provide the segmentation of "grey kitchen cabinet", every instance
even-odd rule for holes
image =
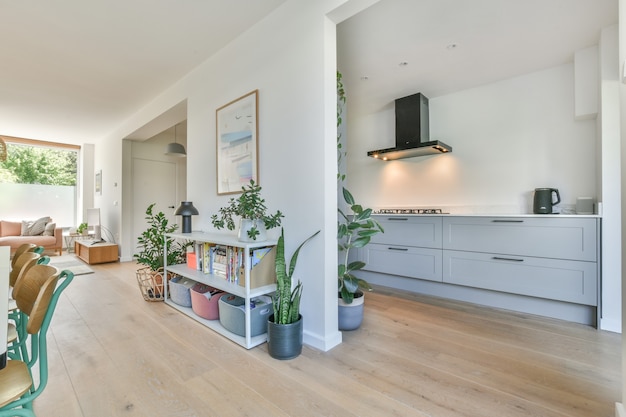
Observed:
[[[390,216],[376,215],[376,219],[384,226],[385,233],[374,236],[372,243],[359,251],[359,258],[367,263],[361,276],[372,284],[547,316],[593,325],[597,325],[600,309],[599,301],[600,275],[600,218],[592,216],[460,216],[454,215],[432,216]]]
[[[366,263],[366,270],[381,273],[441,282],[442,278],[442,244],[441,235],[442,221],[441,217],[429,216],[375,216],[386,232],[372,236],[371,243],[359,251],[359,258]]]
[[[597,272],[595,263],[534,257],[525,257],[473,252],[444,250],[443,261],[443,282],[454,284],[543,298],[596,306],[597,302]]]
[[[478,252],[498,253],[558,259],[566,259],[596,262],[597,258],[597,230],[596,219],[591,218],[537,217],[491,217],[452,216],[443,218],[443,249],[460,250]]]
[[[559,218],[455,217],[443,218],[444,246],[443,281],[449,283],[595,306],[598,305],[597,224],[595,219]]]
[[[363,249],[363,256],[362,260],[366,263],[366,270],[412,278],[422,279],[442,282],[442,253],[441,249],[418,248],[407,246],[375,244],[370,244]]]

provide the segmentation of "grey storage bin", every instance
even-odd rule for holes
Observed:
[[[240,336],[245,336],[245,299],[231,294],[225,294],[218,300],[220,323],[228,330]],[[273,313],[271,297],[267,296],[260,296],[251,299],[250,310],[251,336],[257,336],[267,332],[267,318]]]
[[[172,302],[184,307],[192,307],[190,289],[195,283],[195,281],[180,276],[176,276],[170,280],[169,289],[169,294]]]

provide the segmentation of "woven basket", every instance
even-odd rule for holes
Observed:
[[[163,275],[163,268],[159,268],[157,271],[153,271],[150,267],[146,267],[136,270],[136,276],[140,290],[145,301],[164,301]],[[167,283],[174,275],[168,273]]]

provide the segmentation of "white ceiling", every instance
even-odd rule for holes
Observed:
[[[286,0],[54,0],[2,0],[0,4],[0,25],[3,35],[0,44],[0,135],[74,143],[91,142],[109,134],[130,115]],[[431,97],[572,61],[574,51],[598,43],[599,29],[617,22],[617,0],[383,0],[338,26],[338,66],[345,75],[351,106],[366,105],[374,109],[390,105],[393,99],[420,91]],[[176,107],[185,114],[186,102]],[[453,42],[458,46],[450,51],[445,47]]]
[[[90,142],[108,135],[133,113],[286,0],[279,0],[53,0],[2,0],[0,4],[0,26],[3,30],[0,45],[0,135],[74,143]]]
[[[343,74],[351,110],[368,113],[393,106],[393,99],[420,92],[431,98],[574,61],[574,51],[598,44],[601,29],[618,23],[618,0],[382,0],[369,8],[338,25],[338,67]]]

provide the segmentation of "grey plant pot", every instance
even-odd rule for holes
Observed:
[[[271,357],[275,359],[284,360],[293,359],[301,354],[303,341],[303,319],[301,314],[299,320],[294,323],[288,324],[278,324],[274,323],[274,315],[270,315],[268,319],[268,328],[267,337],[268,351]]]
[[[364,296],[362,292],[360,297],[355,297],[351,304],[346,304],[339,296],[338,303],[338,329],[344,331],[354,330],[359,328],[362,324],[364,312]]]

